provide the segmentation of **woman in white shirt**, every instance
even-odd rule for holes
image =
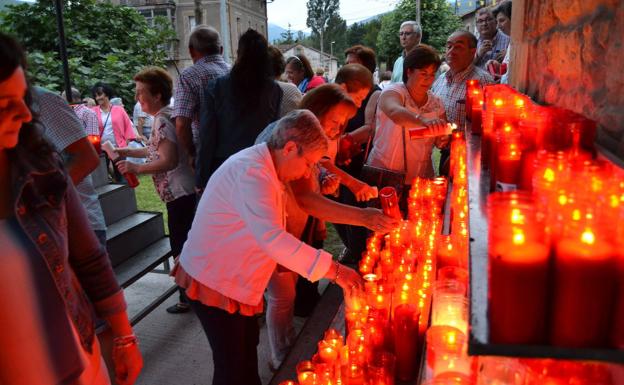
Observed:
[[[385,88],[380,97],[377,114],[377,126],[372,149],[366,163],[373,166],[394,171],[407,173],[403,184],[410,185],[415,177],[434,177],[434,172],[431,156],[434,145],[441,147],[447,143],[448,139],[445,135],[449,134],[443,102],[430,91],[437,70],[441,62],[438,54],[431,46],[419,45],[404,58],[403,83],[395,83]]]

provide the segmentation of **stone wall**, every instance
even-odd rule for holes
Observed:
[[[599,143],[617,155],[620,159],[624,158],[624,0],[519,0],[525,3],[519,9],[524,12],[522,38],[527,53],[525,91],[537,101],[567,108],[573,110],[599,122]],[[514,12],[518,2],[514,0]]]

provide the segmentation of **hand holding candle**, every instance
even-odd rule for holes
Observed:
[[[109,158],[115,165],[117,168],[117,163],[118,163],[126,158],[120,156],[119,154],[114,148],[111,142],[107,141],[102,144],[102,148],[106,153]],[[121,172],[126,179],[129,187],[134,188],[139,185],[139,181],[135,174],[130,172]]]

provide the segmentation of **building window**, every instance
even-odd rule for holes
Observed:
[[[196,27],[196,21],[195,16],[188,16],[189,33],[190,32]]]

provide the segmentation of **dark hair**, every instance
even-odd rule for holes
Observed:
[[[238,44],[237,59],[231,71],[231,79],[233,87],[233,94],[237,100],[241,100],[241,107],[244,108],[255,103],[263,98],[265,93],[269,91],[274,82],[271,73],[271,65],[268,50],[268,43],[265,37],[253,29],[248,29],[240,38]]]
[[[16,147],[7,151],[10,158],[16,149],[22,148],[32,154],[38,154],[35,158],[43,162],[53,162],[52,154],[54,153],[54,149],[44,138],[39,128],[37,117],[32,111],[32,91],[29,86],[26,94],[24,100],[33,115],[31,122],[22,124],[18,138],[18,143]],[[0,82],[7,80],[15,71],[20,66],[25,72],[27,68],[27,62],[25,53],[20,44],[12,37],[4,33],[0,32],[0,57],[3,58],[0,62]]]
[[[403,83],[407,83],[408,78],[407,71],[409,69],[422,69],[432,65],[434,66],[436,71],[441,64],[441,60],[437,51],[431,46],[423,44],[420,44],[407,54],[404,60],[402,77]]]
[[[357,112],[357,108],[353,101],[345,91],[338,84],[324,84],[306,93],[300,103],[300,108],[309,110],[318,118],[324,115],[333,107],[339,104],[343,103],[351,107],[353,115]]]
[[[503,13],[507,18],[511,19],[512,9],[512,2],[510,1],[504,1],[500,3],[493,9],[493,13],[494,17],[497,17],[498,13]]]
[[[151,66],[142,70],[134,76],[133,80],[144,83],[146,84],[151,94],[154,95],[160,94],[162,104],[168,105],[172,95],[173,83],[171,76],[163,69],[159,67]]]
[[[95,100],[96,95],[99,94],[104,94],[110,99],[111,99],[117,95],[111,86],[105,83],[101,82],[98,82],[92,87],[91,92],[93,97]]]
[[[299,54],[288,58],[286,61],[286,65],[291,64],[298,70],[304,72],[304,79],[309,79],[313,77],[314,73],[309,61],[304,54]]]
[[[355,45],[345,50],[345,58],[350,54],[355,55],[361,63],[363,65],[372,73],[374,73],[376,68],[376,58],[375,51],[368,47],[361,45]]]
[[[455,31],[450,35],[458,34],[466,36],[468,39],[468,48],[476,48],[478,43],[478,41],[475,35],[471,32],[467,30],[461,29],[459,29]]]
[[[355,92],[364,88],[371,89],[373,85],[373,80],[372,73],[367,68],[360,64],[348,64],[341,67],[336,76],[335,83],[340,84],[345,84],[348,92]]]
[[[277,77],[281,75],[285,70],[286,62],[282,53],[276,46],[270,45],[268,48],[269,57],[271,64],[271,69],[273,77]]]

